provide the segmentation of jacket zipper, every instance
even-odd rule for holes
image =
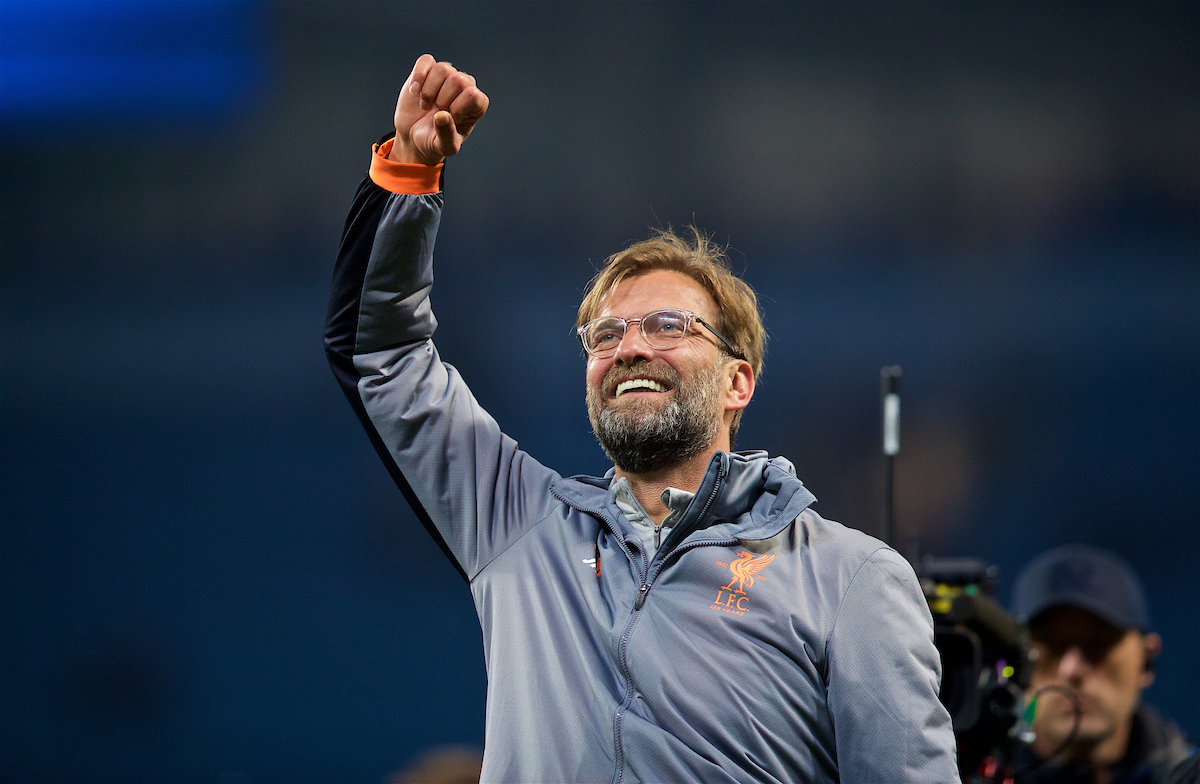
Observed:
[[[680,545],[657,563],[657,567],[653,564],[648,565],[646,575],[635,599],[634,606],[634,611],[640,611],[644,605],[648,593],[654,580],[661,571],[666,560],[677,552],[682,552],[693,548]],[[705,503],[696,519],[699,523],[705,519],[720,490],[724,476],[725,471],[723,463],[719,463],[717,475],[712,489]],[[656,526],[655,531],[656,557],[658,551],[661,526]],[[700,544],[712,544],[712,542],[704,542]]]
[[[625,698],[618,706],[614,716],[615,769],[612,784],[621,784],[623,780],[624,754],[621,732],[622,719],[634,701],[635,689],[627,658],[627,647],[641,610],[654,580],[667,562],[676,555],[698,547],[734,543],[736,539],[728,540],[709,540],[677,546],[673,551],[653,565],[653,570],[643,551],[639,548],[642,559],[642,568],[638,569],[641,581],[630,618],[622,634],[618,648],[619,663],[626,682],[627,692]],[[618,540],[627,556],[637,568],[637,562],[614,524],[602,510],[577,506],[559,498],[580,511],[597,516]],[[725,472],[724,464],[718,464],[718,473],[712,489],[696,521],[705,519],[720,490]],[[656,557],[659,544],[659,530],[662,526],[656,526]]]
[[[635,611],[640,610],[644,604],[646,595],[648,593],[650,586],[644,583],[640,586],[633,606]]]
[[[662,570],[663,566],[670,557],[695,547],[714,544],[710,541],[692,543],[692,546],[678,546],[673,551],[653,565],[648,564],[646,572],[634,602],[632,615],[622,636],[618,649],[621,668],[627,684],[627,696],[618,708],[614,717],[614,737],[616,748],[616,768],[613,784],[622,784],[624,769],[624,757],[621,733],[621,721],[624,714],[632,704],[635,696],[635,689],[627,658],[627,646],[633,630],[654,580]],[[720,489],[724,476],[724,464],[718,464],[718,471],[716,479],[704,506],[696,519],[701,522],[707,515]],[[656,558],[658,544],[656,531]]]

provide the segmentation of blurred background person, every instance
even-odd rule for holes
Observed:
[[[1142,692],[1154,682],[1154,662],[1163,649],[1162,637],[1150,630],[1149,612],[1140,581],[1124,561],[1112,553],[1089,546],[1074,544],[1053,549],[1034,558],[1016,579],[1013,612],[1030,627],[1036,664],[1028,692],[1039,700],[1033,726],[1037,738],[1028,747],[1020,746],[1015,767],[1023,783],[1150,784],[1160,782],[1194,751],[1178,727],[1141,702]]]

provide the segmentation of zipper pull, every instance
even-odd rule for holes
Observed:
[[[655,536],[655,547],[656,549],[661,546],[661,535],[662,525],[657,525],[654,530]]]
[[[635,611],[642,609],[647,595],[650,588],[650,584],[642,584],[639,589],[634,604]]]

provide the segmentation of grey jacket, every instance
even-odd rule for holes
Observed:
[[[520,450],[479,405],[454,368],[441,360],[431,340],[436,324],[429,302],[433,247],[443,195],[393,195],[367,180],[360,188],[346,227],[335,276],[325,340],[331,364],[374,444],[419,517],[469,582],[482,626],[488,678],[484,782],[957,782],[951,721],[937,698],[940,669],[929,612],[910,565],[880,541],[820,517],[808,507],[815,499],[794,475],[791,463],[759,453],[716,454],[697,493],[652,559],[646,557],[630,524],[617,507],[607,478],[562,477]]]

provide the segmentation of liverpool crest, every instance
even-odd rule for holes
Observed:
[[[757,556],[747,551],[741,551],[729,565],[718,562],[719,566],[727,566],[733,576],[728,584],[719,588],[717,598],[710,608],[737,615],[743,615],[749,608],[749,598],[746,590],[753,586],[759,573],[776,558],[774,554]]]

